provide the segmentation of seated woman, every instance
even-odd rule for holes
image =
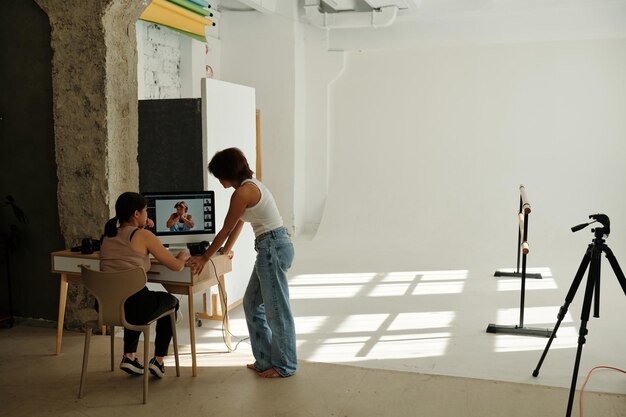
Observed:
[[[147,218],[147,201],[142,195],[132,192],[125,192],[119,196],[115,204],[116,216],[106,223],[100,251],[100,271],[120,271],[142,266],[146,272],[151,268],[150,253],[163,265],[174,271],[181,271],[190,255],[188,251],[182,251],[175,257],[169,252],[152,232],[143,229],[152,221]],[[132,324],[145,324],[171,308],[178,310],[178,299],[169,293],[152,291],[145,287],[125,301],[126,320]],[[160,378],[166,373],[163,359],[167,354],[172,335],[170,315],[157,319],[154,357],[150,360],[149,369],[152,374]],[[144,368],[135,357],[139,339],[141,332],[124,329],[124,353],[119,368],[130,374],[139,375],[144,374]]]

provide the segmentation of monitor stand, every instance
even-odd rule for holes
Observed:
[[[174,255],[175,257],[180,251],[184,250],[187,250],[187,244],[183,243],[178,243],[176,244],[169,244],[168,249],[168,251]]]

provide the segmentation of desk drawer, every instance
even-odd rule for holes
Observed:
[[[91,257],[73,257],[53,255],[52,258],[52,272],[63,273],[68,273],[81,274],[80,265],[84,265],[89,267],[93,270],[100,271],[100,263],[99,259]]]
[[[166,281],[169,282],[194,283],[192,275],[189,267],[185,267],[180,271],[173,271],[166,267],[162,265],[156,263],[152,263],[151,269],[148,273],[148,280],[152,282]],[[196,275],[196,282],[198,277]]]

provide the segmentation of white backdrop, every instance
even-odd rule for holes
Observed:
[[[608,242],[618,257],[626,252],[626,199],[624,183],[626,165],[626,40],[586,41],[429,48],[348,53],[345,71],[332,87],[330,100],[329,189],[325,210],[315,242],[365,250],[390,251],[416,256],[422,267],[453,267],[475,257],[514,266],[517,232],[518,186],[525,183],[533,210],[529,234],[534,265],[544,265],[567,253],[578,262],[592,236],[588,229],[573,236],[568,228],[587,219],[587,215],[602,211],[612,217],[613,232]]]
[[[205,167],[204,171],[206,188],[215,192],[215,205],[216,233],[223,225],[223,221],[228,209],[233,189],[224,189],[217,179],[208,173],[208,164],[210,160],[217,151],[231,147],[237,147],[242,150],[246,157],[252,170],[256,170],[256,119],[255,92],[253,88],[212,79],[202,79],[202,97],[203,109],[206,116],[203,120]],[[254,235],[250,226],[245,225],[233,249],[235,253],[232,272],[226,275],[226,285],[229,305],[235,302],[243,297],[254,263],[256,253],[254,249]]]

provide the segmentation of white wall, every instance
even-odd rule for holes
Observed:
[[[624,41],[601,39],[616,29],[606,11],[589,15],[589,27],[576,31],[571,22],[580,22],[582,10],[573,9],[564,15],[560,32],[550,24],[550,12],[536,15],[531,21],[526,16],[492,17],[480,23],[475,15],[459,16],[457,29],[443,30],[445,21],[427,18],[417,26],[399,20],[393,28],[363,31],[331,31],[328,40],[325,32],[284,18],[253,12],[226,12],[220,18],[220,36],[211,59],[218,60],[219,79],[256,88],[261,120],[264,182],[272,189],[287,226],[296,232],[320,230],[315,241],[344,240],[359,246],[376,236],[376,245],[424,250],[452,244],[465,248],[486,244],[485,250],[514,251],[501,245],[505,239],[514,240],[517,186],[526,183],[533,207],[531,234],[537,244],[566,244],[572,241],[567,228],[595,211],[620,212],[623,202],[620,192],[609,192],[624,173],[619,161],[625,156],[621,141],[625,127],[617,115],[624,111]],[[601,162],[592,161],[589,152],[596,153]],[[445,229],[454,229],[454,236],[446,235]],[[533,168],[520,172],[530,162]]]
[[[205,160],[204,166],[208,166],[209,162],[215,153],[228,147],[238,147],[247,156],[256,154],[255,93],[254,89],[247,87],[211,79],[204,79],[202,85],[203,112],[205,116],[203,120],[203,152]],[[226,283],[229,305],[243,298],[256,257],[254,249],[254,234],[251,227],[247,224],[242,231],[234,247],[233,270],[228,276]],[[215,209],[216,231],[220,231],[226,216],[233,190],[224,188],[216,178],[210,175],[205,171],[204,181],[206,189],[215,191]],[[252,171],[256,169],[254,157],[249,157],[248,162]]]
[[[626,249],[626,200],[623,183],[626,173],[626,40],[606,40],[426,48],[348,53],[345,71],[335,83],[330,97],[329,188],[324,216],[315,240],[371,249],[390,249],[424,255],[425,261],[433,254],[446,254],[450,266],[459,257],[490,255],[495,259],[513,258],[517,224],[515,217],[519,196],[516,187],[525,183],[533,209],[530,237],[535,262],[540,262],[571,246],[579,257],[585,252],[578,236],[574,238],[568,228],[587,219],[587,215],[602,211],[613,218],[613,234],[609,241],[615,251]]]
[[[181,83],[180,98],[197,98],[201,97],[201,82],[203,78],[207,78],[220,79],[220,66],[221,44],[219,39],[208,37],[206,43],[194,39],[189,37],[181,36],[181,50],[180,71]]]
[[[280,17],[253,12],[222,13],[220,34],[222,47],[221,62],[222,80],[255,88],[256,92],[256,104],[261,113],[261,129],[263,182],[272,190],[286,227],[294,230],[294,178],[295,143],[302,138],[295,138],[295,114],[301,110],[295,107],[299,104],[295,98],[295,59],[294,22]]]
[[[328,51],[325,32],[309,27],[305,27],[305,62],[304,69],[305,85],[302,93],[304,97],[305,133],[304,150],[305,156],[303,164],[304,187],[301,191],[302,195],[302,205],[296,212],[296,218],[300,220],[302,226],[301,231],[308,235],[315,234],[319,226],[326,201],[328,189],[328,168],[329,108],[329,94],[330,90],[344,69],[345,54],[341,52]]]

